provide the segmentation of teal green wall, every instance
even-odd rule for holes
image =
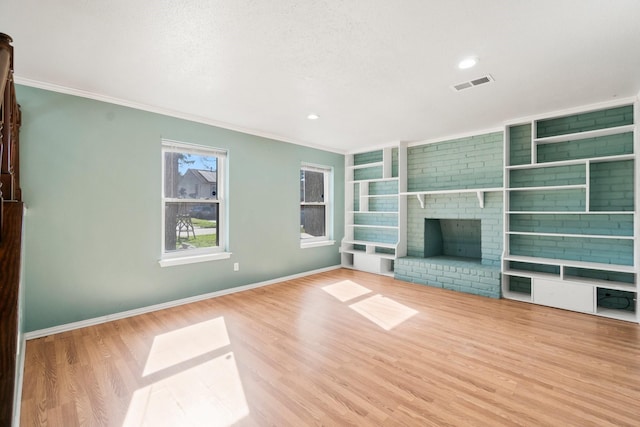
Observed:
[[[21,185],[28,210],[26,215],[25,330],[31,331],[258,282],[340,264],[338,246],[344,230],[344,155],[268,139],[115,105],[18,85],[17,92],[23,115],[21,135]],[[161,243],[161,138],[227,149],[229,154],[229,249],[233,254],[231,259],[163,268],[158,265]],[[334,231],[335,245],[301,250],[299,242],[299,169],[301,162],[334,166]],[[232,272],[234,262],[240,263],[240,272]]]

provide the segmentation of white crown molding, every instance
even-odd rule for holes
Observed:
[[[14,82],[17,84],[80,97],[113,104],[181,119],[225,129],[259,137],[306,147],[339,154],[346,154],[345,150],[341,150],[316,144],[298,141],[290,139],[277,135],[245,128],[231,124],[173,110],[117,98],[82,90],[21,77],[14,75]]]
[[[232,288],[172,301],[107,315],[61,325],[39,330],[28,332],[24,334],[25,340],[30,340],[95,325],[101,324],[112,321],[183,305],[208,299],[245,291],[300,278],[341,268],[341,264],[305,272],[261,282],[236,287]]]
[[[590,104],[553,111],[542,114],[527,116],[505,121],[505,126],[521,124],[534,121],[535,120],[553,117],[555,118],[565,116],[586,112],[590,110],[594,110],[605,109],[632,103],[637,101],[639,97],[627,97],[623,98],[617,98],[613,100]]]

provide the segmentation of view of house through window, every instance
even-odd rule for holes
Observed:
[[[221,170],[224,163],[225,153],[217,150],[164,141],[163,146],[163,196],[164,218],[164,241],[163,256],[188,252],[190,254],[215,252],[222,246],[220,234],[223,209],[221,209],[223,198],[221,191],[223,187]]]
[[[302,165],[300,172],[300,233],[302,241],[325,240],[329,238],[329,212],[328,208],[330,199],[329,188],[331,169],[316,166]]]

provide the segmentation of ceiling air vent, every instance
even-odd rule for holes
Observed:
[[[452,89],[457,92],[470,88],[488,83],[495,81],[490,75],[486,75],[481,77],[474,79],[470,81],[460,83],[452,86]]]

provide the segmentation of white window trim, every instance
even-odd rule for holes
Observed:
[[[333,235],[333,176],[334,174],[333,167],[302,162],[300,170],[305,170],[319,172],[323,172],[324,180],[325,196],[328,190],[328,197],[325,197],[324,203],[306,203],[300,202],[300,210],[303,205],[309,206],[314,205],[320,205],[325,206],[325,235],[317,237],[304,239],[300,238],[300,247],[303,249],[317,247],[334,245],[336,241],[332,239]]]
[[[317,241],[301,241],[300,247],[303,249],[318,247],[335,245],[335,240],[323,240],[319,241],[315,240]]]
[[[169,258],[164,258],[159,260],[160,267],[168,267],[195,263],[211,261],[225,259],[229,259],[233,253],[227,252],[219,252],[217,253],[213,253],[201,255],[192,255],[179,257]]]
[[[231,253],[227,251],[228,243],[227,239],[228,221],[226,198],[227,180],[226,169],[227,151],[222,149],[185,143],[162,138],[161,161],[162,168],[161,191],[161,255],[159,261],[160,267],[166,267],[231,258]],[[166,252],[165,243],[165,206],[166,202],[188,202],[218,204],[218,219],[221,223],[218,229],[218,246],[210,248],[202,248],[185,251]],[[195,199],[177,199],[164,196],[165,180],[165,155],[168,151],[206,156],[214,156],[220,159],[217,163],[217,172],[222,181],[222,185],[217,186],[217,200]]]

